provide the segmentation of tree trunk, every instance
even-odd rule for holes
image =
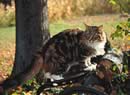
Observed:
[[[15,60],[13,69],[12,74],[12,76],[14,76],[26,69],[31,63],[32,57],[35,52],[42,47],[49,38],[50,36],[48,29],[48,19],[47,4],[47,0],[15,0],[16,4],[16,49]]]

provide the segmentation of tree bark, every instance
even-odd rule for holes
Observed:
[[[50,36],[48,28],[48,23],[47,0],[15,0],[16,4],[16,50],[14,66],[11,75],[14,76],[18,74],[27,68],[31,63],[32,57],[34,53],[44,45],[49,38]]]

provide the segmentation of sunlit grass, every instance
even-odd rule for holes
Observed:
[[[0,50],[3,49],[11,48],[10,47],[11,45],[15,43],[15,27],[1,27],[0,30]]]
[[[82,17],[76,19],[72,19],[67,21],[62,20],[53,22],[49,24],[49,29],[52,36],[64,30],[70,28],[68,29],[73,28],[80,28],[84,30],[84,28],[85,28],[83,23],[85,22],[86,23],[89,25],[102,25],[105,27],[103,28],[106,33],[107,33],[108,37],[110,37],[110,34],[115,31],[115,28],[117,24],[123,20],[125,20],[120,18],[119,19],[119,15],[101,15],[99,16],[88,16],[84,17],[80,18]],[[15,27],[4,27],[0,28],[0,49],[4,48],[3,49],[9,48],[10,45],[15,44]]]
[[[74,23],[74,24],[63,21],[56,21],[58,22],[51,23],[50,26],[50,32],[52,36],[60,32],[61,32],[66,29],[79,28],[83,28],[84,27],[83,24],[79,23],[78,24]]]

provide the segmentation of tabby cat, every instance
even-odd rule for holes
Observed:
[[[65,30],[54,36],[46,43],[40,52],[36,53],[32,61],[31,67],[30,65],[26,70],[19,74],[14,77],[6,79],[1,86],[4,90],[7,90],[13,87],[15,87],[22,84],[22,83],[36,75],[40,72],[40,73],[43,72],[45,78],[50,78],[54,80],[57,80],[65,78],[65,75],[72,70],[73,67],[77,65],[84,69],[88,68],[92,66],[93,68],[93,66],[90,61],[92,57],[94,57],[98,55],[102,55],[105,53],[104,49],[105,45],[107,42],[107,40],[105,32],[102,31],[103,26],[90,26],[86,25],[86,29],[85,31],[78,29],[69,29]],[[79,67],[78,69],[75,69],[75,71],[78,71]]]

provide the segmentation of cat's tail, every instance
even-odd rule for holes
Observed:
[[[3,91],[7,91],[11,89],[16,88],[16,87],[21,85],[21,84],[34,77],[35,75],[39,73],[39,72],[43,66],[43,61],[42,54],[38,53],[37,53],[34,58],[33,57],[32,63],[26,70],[13,77],[10,77],[8,78],[0,84],[0,91],[0,95],[3,95],[1,93],[3,93]]]

